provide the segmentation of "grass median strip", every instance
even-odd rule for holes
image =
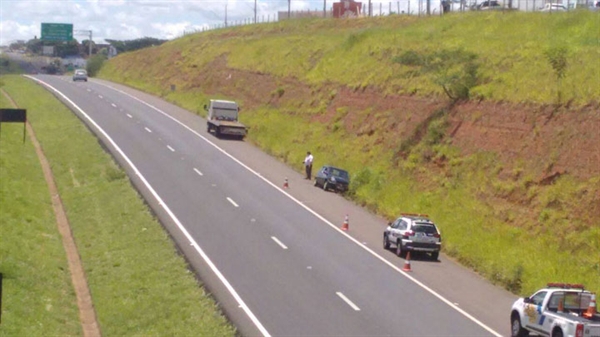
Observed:
[[[28,109],[28,117],[34,127],[54,173],[56,182],[67,212],[85,269],[101,329],[104,335],[201,335],[220,336],[235,335],[235,330],[222,315],[213,301],[198,284],[192,273],[188,271],[184,259],[178,255],[169,237],[131,186],[125,174],[101,148],[96,139],[70,111],[42,88],[23,78],[17,77],[7,77],[5,89],[21,107]]]
[[[41,167],[32,144],[29,140],[23,141],[23,125],[19,123],[3,123],[0,135],[0,271],[3,275],[2,324],[0,324],[0,336],[82,335],[81,326],[67,262],[60,235],[57,229],[50,197]],[[0,108],[14,108],[4,95],[0,94]]]

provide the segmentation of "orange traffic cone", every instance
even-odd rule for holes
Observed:
[[[342,225],[341,229],[345,231],[349,230],[349,225],[348,214],[347,216],[346,214],[345,219]]]
[[[285,178],[283,186],[283,188],[287,189],[288,187],[289,189],[289,185],[288,180],[289,179]]]
[[[564,311],[564,304],[563,299],[559,299],[559,301],[557,311],[559,313],[563,313]]]
[[[583,313],[583,316],[586,318],[590,319],[595,315],[597,311],[596,306],[596,296],[595,294],[591,294],[591,297],[589,305],[587,311]]]
[[[412,271],[411,270],[410,257],[410,251],[408,251],[406,256],[405,263],[403,269],[403,271],[408,272]]]

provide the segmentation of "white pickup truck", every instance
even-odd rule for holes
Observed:
[[[237,103],[232,101],[218,100],[211,99],[208,105],[205,105],[204,108],[207,112],[207,132],[214,132],[217,137],[225,135],[237,137],[243,139],[247,133],[247,127],[243,124],[239,122],[238,117],[240,109]]]
[[[542,336],[559,337],[600,337],[600,317],[596,312],[595,294],[585,290],[582,285],[578,285],[559,283],[550,283],[547,287],[539,290],[531,296],[518,299],[513,305],[511,311],[511,336],[516,337],[526,336],[531,332]]]

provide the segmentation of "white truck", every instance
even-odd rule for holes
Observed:
[[[223,135],[234,136],[243,139],[247,133],[247,127],[238,121],[238,116],[240,109],[237,103],[232,101],[218,100],[211,99],[208,105],[204,105],[204,109],[208,112],[207,117],[207,132],[214,132],[217,137],[221,137]]]
[[[510,317],[511,323],[511,336],[516,337],[526,336],[531,332],[542,336],[559,337],[600,337],[600,317],[596,312],[595,294],[588,291],[581,285],[558,283],[550,283],[547,287],[539,290],[530,297],[520,298],[513,304]]]

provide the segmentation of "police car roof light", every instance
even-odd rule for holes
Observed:
[[[549,288],[555,288],[574,289],[585,289],[585,286],[581,284],[577,284],[561,283],[548,283],[547,286]]]
[[[423,217],[428,218],[430,217],[426,214],[410,213],[401,213],[401,215],[406,216],[419,217]]]

